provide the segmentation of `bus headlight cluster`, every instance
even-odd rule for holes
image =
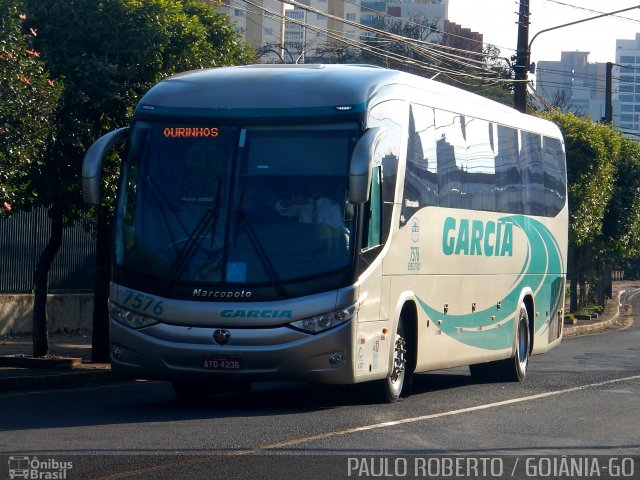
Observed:
[[[128,327],[136,329],[142,328],[157,323],[157,321],[146,316],[123,308],[113,303],[109,302],[109,312],[112,318],[113,318],[120,323]]]
[[[290,326],[308,333],[319,333],[342,324],[352,319],[356,312],[357,308],[356,304],[346,308],[296,321],[290,323]]]

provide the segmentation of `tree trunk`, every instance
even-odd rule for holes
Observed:
[[[607,298],[610,299],[613,297],[612,278],[612,268],[609,264],[605,269],[604,276],[605,289],[605,293]]]
[[[578,269],[577,260],[578,256],[575,251],[577,249],[574,247],[569,247],[569,270],[570,292],[570,300],[569,311],[572,313],[576,313],[578,310],[578,277],[577,273]]]
[[[600,262],[597,268],[597,299],[598,305],[603,306],[605,305],[606,283],[606,268]]]
[[[54,204],[49,207],[48,215],[51,220],[51,234],[48,242],[44,249],[40,255],[34,273],[34,294],[33,315],[32,319],[33,327],[33,357],[43,357],[49,354],[48,333],[48,324],[46,311],[49,273],[53,262],[62,244],[63,232],[63,217],[62,210],[58,205]]]
[[[94,288],[94,303],[93,318],[92,341],[92,361],[103,363],[109,362],[109,319],[108,308],[109,288],[111,276],[111,249],[112,227],[111,220],[105,209],[99,209],[97,221],[96,264],[96,274]]]

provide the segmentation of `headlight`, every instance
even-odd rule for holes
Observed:
[[[292,322],[289,325],[297,329],[310,333],[319,333],[342,324],[352,319],[356,312],[357,308],[356,304],[352,306],[325,314],[315,316]]]
[[[141,314],[130,311],[118,306],[113,303],[109,302],[109,312],[112,318],[124,325],[131,328],[138,329],[155,324],[157,321]]]

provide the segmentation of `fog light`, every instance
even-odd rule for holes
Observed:
[[[118,347],[114,347],[111,352],[114,359],[119,359],[122,357],[122,353],[120,349]]]
[[[344,363],[344,357],[342,353],[333,353],[329,358],[329,362],[332,368],[334,368],[341,367]]]

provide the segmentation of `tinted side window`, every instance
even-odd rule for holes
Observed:
[[[436,152],[436,146],[433,109],[414,104],[410,110],[408,135],[407,162],[403,191],[400,227],[404,226],[411,216],[419,209],[426,206],[438,206],[438,186]]]
[[[536,215],[540,216],[545,214],[544,197],[544,177],[542,157],[542,139],[540,135],[522,131],[521,136],[520,159],[523,178],[523,193],[524,213],[530,215]]]
[[[546,210],[545,215],[550,216],[554,216],[558,214],[564,206],[566,199],[566,171],[565,156],[562,143],[559,139],[544,137],[543,142],[544,182],[545,200]]]
[[[512,128],[499,125],[497,127],[497,150],[495,154],[496,198],[496,212],[522,214],[522,180],[519,162],[518,151],[518,131]]]
[[[492,140],[492,124],[484,120],[467,117],[466,128],[467,163],[464,188],[471,209],[476,210],[495,211],[495,164]]]
[[[463,116],[449,112],[435,110],[436,148],[439,198],[441,207],[460,208],[470,208],[469,198],[464,195],[464,172],[467,161],[466,156],[465,121]]]

